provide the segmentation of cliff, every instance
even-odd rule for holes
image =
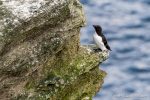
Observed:
[[[100,88],[103,82],[106,73],[99,69],[97,65],[107,59],[108,55],[107,52],[95,53],[88,47],[84,46],[80,46],[80,42],[79,38],[80,28],[84,25],[85,21],[84,15],[82,10],[82,6],[78,0],[0,0],[0,100],[60,100],[88,100],[92,98]]]

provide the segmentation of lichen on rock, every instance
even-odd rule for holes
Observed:
[[[80,46],[80,42],[79,38],[80,28],[85,24],[85,20],[81,5],[78,0],[18,0],[0,0],[0,100],[11,100],[9,99],[18,100],[48,100],[46,99],[55,100],[88,100],[92,98],[96,93],[102,85],[106,73],[98,68],[98,64],[102,62],[108,58],[107,52],[95,53],[91,50],[85,46]]]

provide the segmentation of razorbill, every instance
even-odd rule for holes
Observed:
[[[98,50],[103,51],[109,51],[110,50],[111,52],[111,49],[107,42],[107,40],[104,35],[103,35],[101,26],[97,25],[93,25],[94,28],[96,32],[93,34],[93,39],[96,44],[99,48],[97,49],[94,50],[96,51],[100,51]]]

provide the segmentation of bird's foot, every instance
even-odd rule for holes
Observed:
[[[103,52],[107,52],[109,50],[103,50]]]
[[[109,50],[103,50],[103,52],[109,52]]]
[[[100,52],[103,51],[99,48],[95,48],[97,49],[93,49],[95,53],[96,52]]]

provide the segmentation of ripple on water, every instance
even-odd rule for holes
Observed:
[[[142,16],[141,20],[142,22],[149,23],[150,21],[150,16],[143,16],[145,17]]]
[[[127,69],[126,70],[127,73],[134,74],[146,73],[150,73],[150,69],[145,68],[147,69],[143,68],[137,68],[136,66],[132,66]]]

